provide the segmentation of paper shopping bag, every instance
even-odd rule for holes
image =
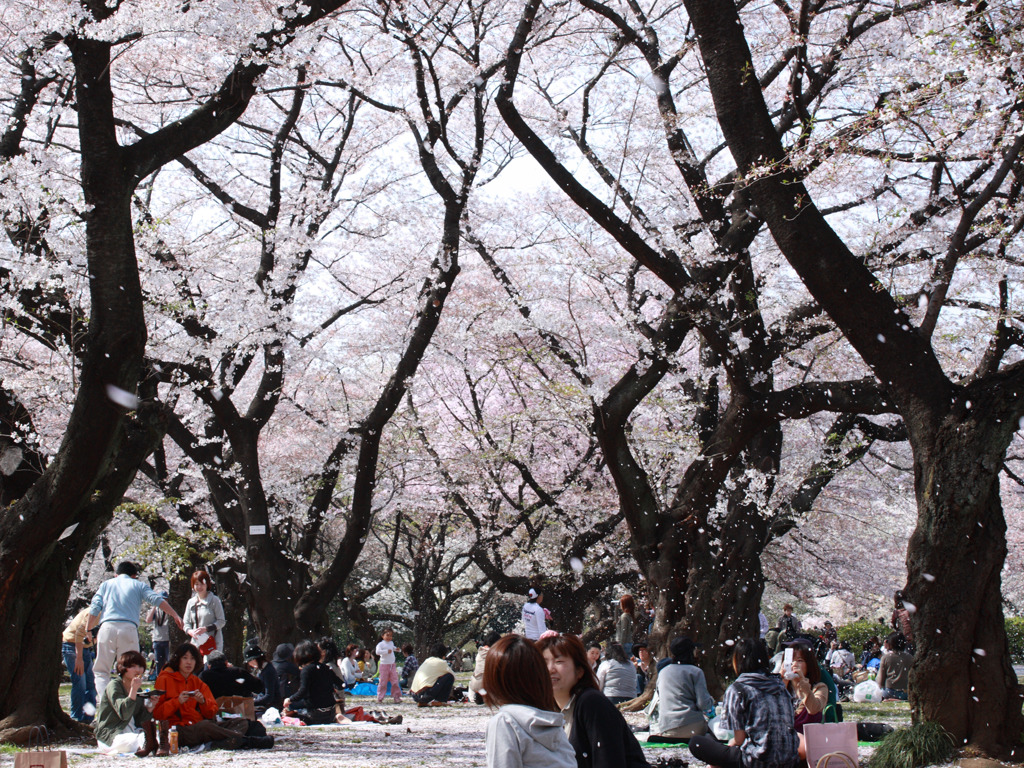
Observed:
[[[221,696],[216,699],[219,708],[219,712],[227,714],[233,714],[243,716],[249,720],[255,720],[256,716],[253,698],[240,696]]]

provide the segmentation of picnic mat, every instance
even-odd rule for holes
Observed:
[[[358,683],[347,692],[350,694],[356,696],[377,696],[377,680],[369,682]],[[390,692],[391,683],[389,681],[387,694]]]

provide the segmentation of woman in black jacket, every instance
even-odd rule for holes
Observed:
[[[264,686],[264,692],[255,696],[254,703],[257,713],[261,714],[271,707],[281,710],[283,699],[275,666],[269,662],[263,650],[254,641],[245,647],[244,658],[247,665],[253,673],[258,675]]]
[[[342,682],[331,669],[320,661],[321,653],[317,645],[310,641],[302,641],[294,650],[294,661],[300,668],[299,688],[283,702],[286,714],[297,717],[308,725],[348,721],[344,717],[342,704],[344,687]],[[337,689],[339,696],[334,696]]]
[[[648,768],[648,764],[640,746],[621,713],[601,692],[581,641],[573,635],[547,636],[536,643],[546,661],[556,700],[565,718],[569,740],[575,750],[578,768]]]

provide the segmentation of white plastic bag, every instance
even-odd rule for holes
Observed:
[[[724,712],[721,707],[716,707],[715,716],[708,721],[708,727],[711,732],[716,738],[724,743],[728,742],[734,737],[734,732],[725,728],[723,716]]]
[[[108,745],[104,745],[98,741],[99,751],[112,755],[121,753],[132,754],[142,748],[145,742],[145,736],[142,731],[134,732],[130,728],[114,737],[112,744]]]
[[[877,703],[882,701],[882,694],[881,689],[874,680],[865,680],[854,687],[853,701],[859,703],[868,702]]]
[[[282,722],[280,713],[277,708],[269,707],[263,714],[260,719],[265,726],[280,725]]]

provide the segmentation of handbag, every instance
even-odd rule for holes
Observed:
[[[821,756],[817,762],[815,768],[829,768],[830,764],[834,762],[841,768],[858,768],[858,762],[853,760],[850,756],[842,752],[833,752]]]
[[[14,768],[67,768],[67,756],[64,750],[51,750],[49,733],[45,726],[36,726],[31,729],[26,751],[15,753]]]
[[[809,723],[804,726],[804,733],[808,766],[817,768],[841,768],[858,768],[858,758],[857,725],[851,721],[842,723]]]
[[[193,643],[197,645],[198,649],[203,656],[205,656],[217,649],[216,637],[207,633],[205,633],[193,638]],[[198,604],[194,604],[193,609],[195,618],[194,622],[197,627],[199,626],[198,613]],[[207,638],[200,643],[201,637]]]

